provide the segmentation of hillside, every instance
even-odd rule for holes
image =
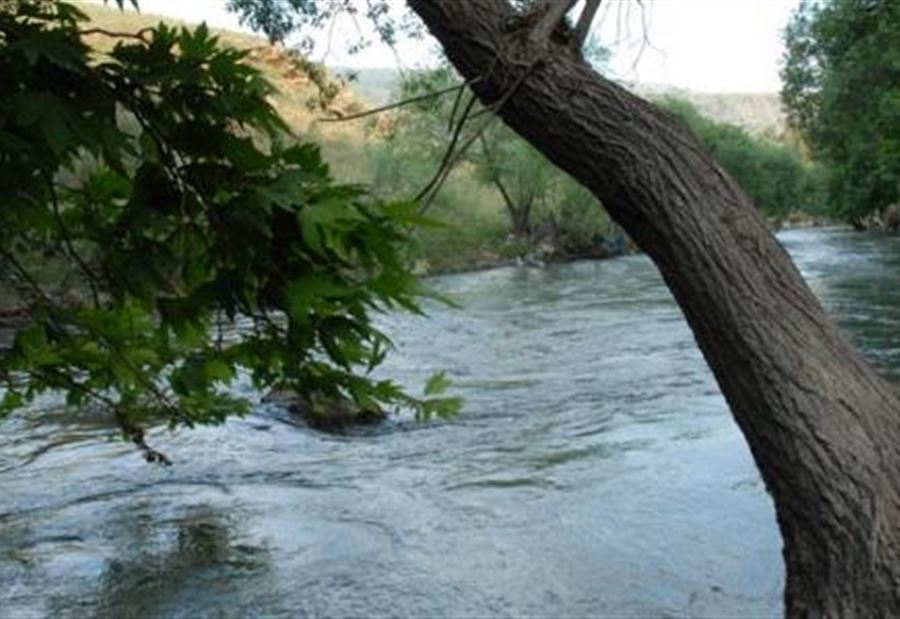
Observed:
[[[399,77],[397,69],[387,67],[360,69],[342,66],[329,67],[336,74],[346,78],[356,93],[367,101],[375,105],[382,105],[389,102],[398,84]]]
[[[350,87],[340,88],[338,94],[328,105],[328,113],[316,107],[316,100],[319,94],[318,88],[311,80],[304,66],[283,47],[270,45],[266,39],[243,33],[212,29],[223,45],[248,51],[247,62],[262,72],[279,92],[272,99],[272,104],[298,135],[311,134],[324,142],[363,141],[365,137],[363,127],[358,123],[318,123],[317,119],[334,113],[346,115],[362,108],[363,102]],[[162,22],[172,25],[197,26],[167,17],[130,11],[122,11],[101,5],[83,3],[78,7],[91,18],[91,27],[101,28],[111,32],[132,33]],[[98,34],[87,37],[88,42],[96,49],[102,52],[110,49],[117,42],[116,38]],[[333,76],[328,76],[329,81],[337,81]]]
[[[325,111],[314,105],[320,90],[309,78],[305,65],[282,46],[270,46],[265,39],[246,34],[212,29],[224,45],[248,51],[247,62],[262,72],[279,91],[272,99],[273,105],[301,139],[309,139],[319,144],[335,178],[342,182],[359,182],[368,185],[375,194],[385,199],[407,199],[427,183],[438,165],[436,161],[398,159],[394,150],[397,145],[381,139],[381,132],[369,130],[384,118],[345,122],[319,122],[324,117],[344,116],[369,107],[373,98],[356,94],[361,84],[348,79]],[[508,224],[502,201],[493,188],[477,181],[468,169],[460,169],[449,181],[430,213],[432,217],[445,223],[448,227],[435,227],[419,233],[416,240],[417,268],[422,271],[456,270],[496,263],[505,259]],[[170,25],[197,26],[159,15],[123,12],[100,5],[84,3],[79,6],[92,20],[85,28],[102,28],[111,32],[130,33],[164,22]],[[96,35],[89,38],[90,44],[101,53],[111,48],[118,40],[113,37]],[[394,87],[395,71],[380,74],[390,85],[381,87],[386,93]],[[340,84],[344,76],[339,71],[329,70],[328,76]]]
[[[316,124],[315,119],[324,113],[311,109],[310,103],[318,93],[302,68],[283,47],[271,47],[264,38],[236,32],[215,30],[223,43],[237,48],[250,50],[248,62],[263,72],[278,87],[279,95],[274,98],[273,104],[299,134],[311,132],[325,140],[365,140],[361,123]],[[735,93],[719,94],[701,93],[660,85],[634,84],[628,86],[642,96],[651,98],[669,96],[685,99],[694,104],[702,114],[716,121],[740,126],[755,134],[768,133],[781,134],[786,127],[778,93]],[[328,108],[341,115],[360,109],[366,103],[377,105],[389,102],[400,78],[397,70],[389,67],[360,69],[332,66],[331,73],[335,80],[346,80],[346,85]],[[162,21],[182,25],[178,20],[156,15],[124,12],[98,5],[84,3],[80,7],[89,15],[96,26],[119,32],[134,32]],[[115,40],[100,35],[91,37],[91,43],[99,49],[109,49]]]
[[[787,127],[779,93],[703,93],[661,85],[643,84],[636,84],[629,87],[636,93],[646,98],[673,97],[686,100],[694,105],[700,113],[714,121],[739,126],[754,134],[772,133],[776,135],[782,134]]]
[[[652,98],[672,96],[687,100],[696,106],[702,114],[715,121],[737,125],[754,134],[771,133],[778,135],[785,130],[785,120],[778,93],[703,93],[680,89],[669,86],[646,84],[625,84],[632,90],[643,97]],[[336,67],[332,69],[339,74],[353,76],[353,87],[363,98],[376,105],[385,104],[391,99],[399,78],[397,71],[390,68],[352,69],[345,67]]]

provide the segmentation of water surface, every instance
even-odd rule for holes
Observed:
[[[308,430],[275,407],[260,405],[251,416],[216,428],[153,434],[154,443],[178,463],[168,470],[145,464],[130,446],[111,439],[107,421],[47,406],[6,420],[0,430],[0,616],[219,617],[266,616],[514,616],[779,616],[783,573],[773,507],[743,441],[677,307],[646,257],[635,257],[535,269],[512,268],[438,278],[433,284],[462,303],[464,310],[433,308],[429,319],[390,315],[384,325],[400,346],[386,371],[417,389],[433,369],[446,369],[466,402],[464,414],[452,422],[421,424],[398,418],[376,431],[335,437]],[[781,237],[816,291],[870,358],[895,379],[900,379],[900,237],[827,230],[788,231]]]

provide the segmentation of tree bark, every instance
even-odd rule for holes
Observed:
[[[682,310],[748,444],[775,503],[787,572],[785,611],[788,616],[900,616],[900,392],[882,378],[840,334],[748,197],[702,148],[683,123],[595,73],[578,55],[559,43],[537,41],[511,24],[522,24],[506,0],[408,0],[465,79],[481,78],[473,87],[486,106],[501,99],[511,87],[517,90],[498,112],[505,122],[561,168],[588,187],[602,201],[611,215],[656,264]]]

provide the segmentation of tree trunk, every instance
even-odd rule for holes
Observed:
[[[565,171],[589,188],[606,206],[610,214],[654,261],[684,313],[747,441],[776,506],[787,570],[786,613],[790,616],[900,616],[900,392],[879,376],[842,337],[746,195],[703,149],[681,122],[595,73],[581,58],[563,45],[530,37],[506,0],[409,0],[464,77],[475,81],[474,88],[484,104],[501,101],[511,88],[517,89],[498,112],[505,122]]]
[[[531,239],[531,225],[530,220],[531,206],[532,202],[528,202],[510,209],[510,214],[512,225],[512,233],[515,238],[522,241],[527,241]]]
[[[520,206],[513,200],[502,181],[499,175],[488,144],[482,134],[478,136],[489,167],[489,175],[500,193],[506,207],[510,220],[511,232],[517,240],[530,240],[530,220],[531,202]]]

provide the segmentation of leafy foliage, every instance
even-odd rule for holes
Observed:
[[[0,378],[6,384],[0,414],[11,412],[47,390],[62,391],[71,405],[99,404],[111,410],[125,434],[144,448],[149,458],[161,457],[144,444],[142,426],[160,417],[172,424],[214,423],[247,410],[247,402],[226,388],[244,373],[258,387],[351,400],[363,409],[410,407],[421,417],[454,412],[457,401],[437,396],[444,381],[431,382],[425,398],[412,398],[391,381],[371,378],[391,343],[372,323],[371,312],[396,308],[417,312],[424,290],[406,269],[403,250],[417,216],[411,203],[380,204],[360,186],[334,184],[316,146],[296,142],[267,101],[272,87],[253,69],[242,63],[243,52],[221,48],[203,25],[193,31],[160,25],[149,32],[123,38],[108,55],[95,57],[81,39],[83,14],[69,3],[20,2],[0,14],[0,216],[0,281],[23,315],[11,347],[0,352]]]
[[[399,35],[419,36],[421,27],[408,12],[396,17],[392,12],[392,5],[386,0],[367,0],[364,4],[354,0],[332,0],[325,2],[314,0],[228,0],[227,5],[229,10],[239,15],[240,19],[254,30],[264,32],[272,42],[283,42],[288,36],[301,34],[298,44],[305,51],[311,51],[315,43],[309,33],[321,28],[336,18],[347,16],[354,20],[360,17],[367,20],[380,40],[390,46],[396,44]],[[370,40],[360,34],[359,38],[346,42],[348,52],[356,54],[371,44]]]
[[[481,183],[494,188],[508,215],[509,231],[517,240],[526,244],[537,236],[537,229],[543,226],[568,237],[575,235],[593,237],[617,233],[598,200],[551,163],[537,150],[497,120],[484,128],[464,158]],[[445,155],[455,129],[453,121],[460,122],[474,95],[466,88],[455,93],[427,98],[402,108],[394,122],[393,140],[414,143],[423,158],[436,167]],[[411,73],[404,82],[400,94],[402,100],[441,91],[459,83],[460,79],[447,64],[435,69]],[[473,128],[463,128],[463,133],[480,129],[478,121],[472,121]],[[472,106],[472,115],[480,114],[482,108]]]
[[[817,212],[823,197],[820,189],[822,176],[815,166],[804,161],[794,148],[766,138],[755,137],[738,127],[713,121],[701,115],[691,103],[675,98],[667,98],[658,102],[666,109],[684,119],[697,136],[726,171],[738,182],[764,214],[781,220],[794,211]]]
[[[782,76],[784,83],[782,98],[788,110],[790,122],[808,141],[816,157],[827,165],[830,177],[829,192],[834,212],[852,222],[900,201],[900,3],[893,0],[845,0],[825,2],[806,0],[795,12],[786,30],[787,51]]]

